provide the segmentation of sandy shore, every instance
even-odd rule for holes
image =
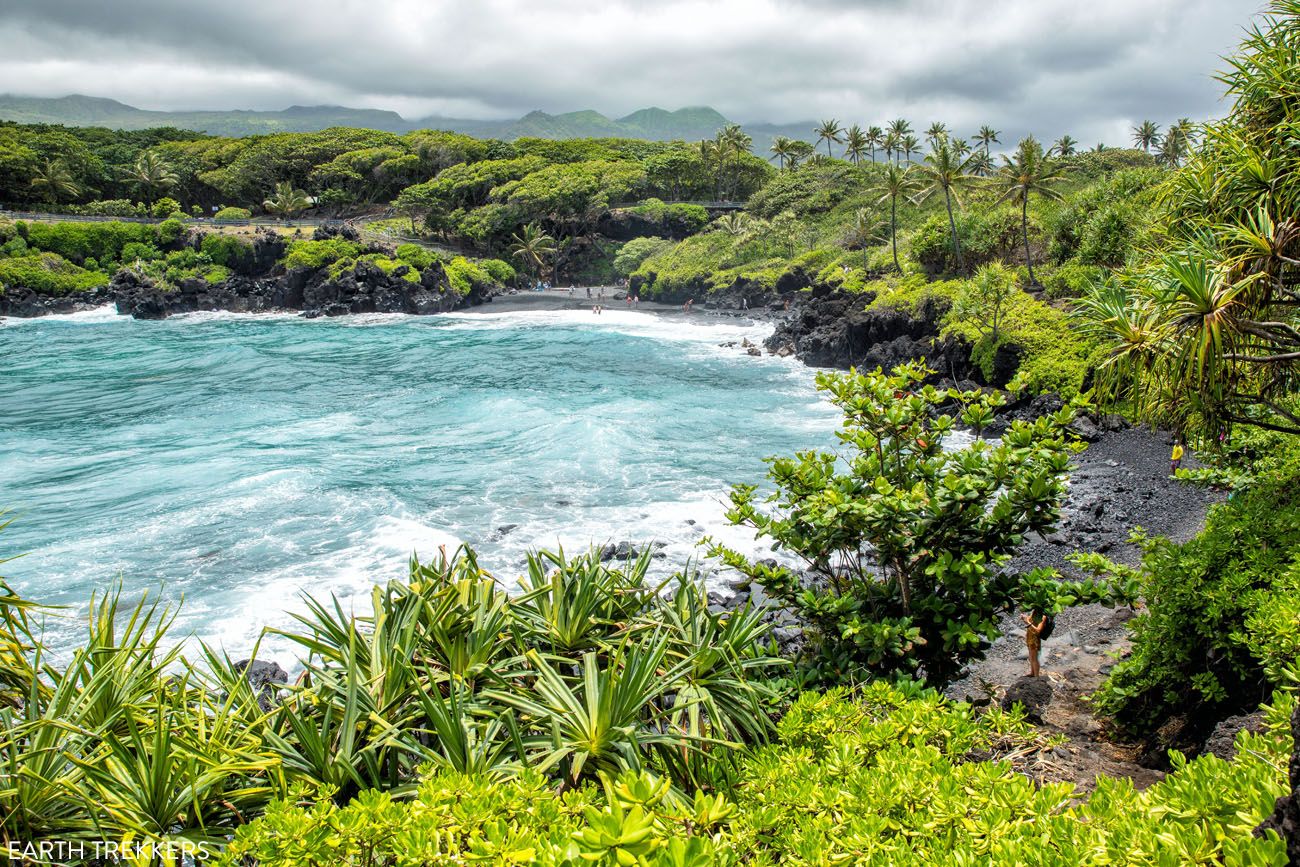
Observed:
[[[539,291],[521,291],[493,296],[490,302],[476,307],[468,307],[459,312],[497,313],[536,310],[590,310],[600,304],[607,310],[636,311],[671,317],[689,318],[693,320],[723,319],[731,321],[741,320],[756,321],[769,319],[760,315],[764,311],[747,311],[706,309],[698,305],[689,313],[685,313],[679,305],[644,300],[630,306],[622,299],[626,290],[621,287],[590,287],[591,298],[587,297],[588,287],[575,287],[572,292],[566,287]],[[599,297],[602,290],[605,298]]]

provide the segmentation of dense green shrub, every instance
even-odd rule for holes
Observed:
[[[71,262],[82,263],[90,256],[101,262],[108,259],[119,260],[123,249],[129,243],[158,245],[167,243],[160,235],[161,226],[157,227],[146,224],[130,222],[109,222],[93,223],[59,222],[54,223],[34,222],[24,225],[27,242],[34,249],[55,253]]]
[[[980,266],[998,260],[1023,260],[1023,238],[1019,208],[1000,207],[990,211],[965,210],[954,215],[966,272],[971,272]],[[909,239],[912,257],[930,274],[957,274],[953,253],[950,228],[946,214],[937,214],[925,219]],[[1030,243],[1034,243],[1042,237],[1044,231],[1035,216],[1031,214],[1029,222]]]
[[[1149,732],[1176,713],[1203,724],[1254,706],[1284,680],[1284,669],[1300,664],[1300,619],[1296,618],[1300,584],[1300,508],[1295,498],[1293,476],[1264,481],[1211,510],[1204,531],[1184,544],[1143,536],[1144,557],[1138,574],[1147,608],[1131,623],[1133,652],[1117,664],[1097,696],[1098,707],[1132,729]],[[1107,568],[1096,558],[1096,568]]]
[[[163,197],[154,203],[150,209],[151,216],[158,218],[167,218],[177,214],[183,214],[183,209],[179,202],[172,198],[168,197]]]
[[[1012,763],[1051,748],[1016,717],[994,711],[982,718],[931,693],[874,684],[857,694],[802,695],[779,725],[780,742],[742,759],[734,784],[716,795],[683,796],[650,774],[627,774],[561,794],[532,774],[505,779],[438,772],[424,780],[412,800],[399,803],[387,795],[369,791],[341,809],[326,798],[307,804],[277,803],[264,818],[239,829],[220,864],[292,867],[305,864],[408,865],[476,863],[577,867],[582,864],[654,867],[735,867],[749,865],[1024,865],[1079,867],[1216,864],[1270,865],[1283,863],[1285,845],[1274,836],[1255,840],[1250,834],[1280,792],[1287,749],[1284,702],[1270,713],[1270,728],[1264,736],[1243,735],[1237,759],[1230,763],[1211,756],[1177,764],[1170,778],[1139,794],[1130,782],[1100,779],[1096,793],[1076,804],[1069,783],[1035,784]]]
[[[395,252],[395,258],[417,269],[422,270],[430,265],[435,261],[441,261],[441,257],[436,253],[414,244],[408,243],[397,246]]]
[[[653,237],[643,237],[633,239],[622,245],[614,259],[614,271],[622,276],[629,276],[636,271],[645,260],[654,255],[668,249],[675,244],[671,241],[663,238]]]
[[[212,219],[216,221],[237,221],[248,220],[252,218],[252,211],[246,208],[234,207],[223,207],[214,214]]]
[[[497,259],[485,259],[478,262],[480,266],[494,284],[504,286],[513,283],[517,276],[516,270],[510,263]]]
[[[801,615],[811,628],[812,646],[807,662],[815,676],[830,682],[859,680],[866,676],[902,674],[942,683],[955,676],[1000,634],[1001,613],[1019,607],[1053,613],[1072,603],[1132,596],[1128,587],[1065,583],[1043,570],[1014,574],[1004,568],[1029,532],[1050,532],[1059,518],[1069,457],[1063,431],[1075,414],[1072,408],[1031,423],[1015,422],[998,441],[978,439],[963,449],[947,450],[943,442],[959,422],[979,430],[993,418],[994,398],[975,392],[942,391],[920,384],[931,372],[911,363],[888,373],[818,374],[818,385],[844,413],[841,453],[802,452],[791,458],[770,458],[768,478],[777,491],[761,501],[753,484],[734,487],[727,517],[799,562],[802,572],[770,560],[755,561],[723,545],[713,544],[709,551]]]
[[[1083,297],[1088,289],[1101,280],[1105,273],[1102,268],[1071,261],[1049,271],[1043,281],[1045,296],[1050,299],[1075,298]]]
[[[0,258],[0,287],[22,287],[49,294],[64,294],[92,289],[107,283],[109,278],[101,272],[84,270],[54,253],[42,253]]]
[[[824,164],[803,165],[795,169],[778,173],[761,189],[752,196],[748,204],[748,211],[759,218],[771,218],[787,210],[800,217],[806,217],[828,211],[862,188],[867,178],[868,169],[856,167],[846,163],[837,161]]]
[[[214,263],[238,272],[244,272],[253,265],[253,245],[238,236],[212,232],[203,236],[199,250]]]
[[[332,265],[342,259],[355,259],[362,251],[361,245],[341,238],[332,239],[291,241],[280,263],[287,269],[303,268],[318,269]]]
[[[142,204],[126,199],[92,201],[79,208],[78,212],[88,215],[99,216],[135,217],[145,216],[145,209]]]

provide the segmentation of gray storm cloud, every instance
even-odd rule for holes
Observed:
[[[980,2],[925,0],[673,0],[611,0],[598,4],[575,0],[399,0],[287,2],[280,0],[226,0],[219,4],[176,3],[172,0],[0,0],[0,91],[45,96],[87,92],[148,108],[281,108],[291,104],[327,103],[394,109],[408,116],[509,117],[537,108],[554,112],[590,107],[615,116],[645,106],[711,105],[735,120],[783,122],[828,116],[866,124],[906,115],[919,128],[939,119],[961,129],[989,122],[1013,136],[1029,132],[1120,144],[1136,119],[1204,118],[1220,113],[1220,86],[1211,78],[1262,4],[1257,0],[1094,0],[1086,5],[1047,0]]]

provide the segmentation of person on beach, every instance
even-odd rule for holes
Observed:
[[[1180,440],[1176,440],[1173,446],[1171,453],[1170,476],[1174,475],[1181,466],[1181,461],[1184,455],[1184,448]]]
[[[586,287],[586,295],[587,299],[591,299],[591,287],[587,286],[589,287]]]
[[[741,310],[748,310],[748,304],[747,297],[742,297],[742,305]]]
[[[1040,656],[1041,642],[1051,635],[1053,619],[1042,611],[1036,610],[1020,617],[1026,625],[1026,644],[1028,649],[1030,666],[1029,676],[1034,677],[1040,676]]]

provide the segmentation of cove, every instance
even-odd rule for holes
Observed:
[[[414,316],[378,315],[309,320],[290,315],[193,314],[144,323],[106,311],[0,323],[0,503],[16,521],[0,537],[0,556],[24,555],[0,568],[21,593],[77,608],[120,576],[131,596],[162,585],[169,600],[185,599],[178,628],[236,651],[249,647],[263,625],[285,625],[304,592],[364,607],[372,584],[404,576],[406,560],[463,541],[476,547],[483,565],[511,585],[529,549],[622,541],[667,543],[660,568],[677,568],[700,553],[695,543],[706,533],[744,544],[721,518],[729,484],[762,481],[764,456],[832,446],[839,415],[813,389],[813,371],[788,359],[754,358],[719,343],[765,337],[771,326],[614,310],[601,314],[566,310]]]

